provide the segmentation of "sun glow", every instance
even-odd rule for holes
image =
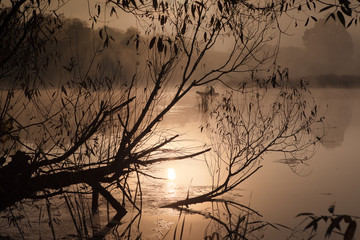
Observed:
[[[172,168],[168,168],[168,179],[171,180],[175,180],[176,176],[175,170]]]

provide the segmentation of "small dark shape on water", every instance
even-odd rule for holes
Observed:
[[[196,91],[196,95],[197,93],[200,97],[200,103],[198,103],[199,109],[200,110],[204,112],[207,112],[209,107],[209,102],[212,103],[215,97],[219,95],[219,93],[216,93],[215,90],[213,86],[208,86],[210,87],[206,87],[205,91],[201,92],[202,91]]]

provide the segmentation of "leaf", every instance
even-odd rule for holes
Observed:
[[[185,34],[186,30],[186,23],[184,22],[181,32],[183,34]]]
[[[154,45],[156,38],[157,37],[153,37],[150,42],[149,46],[149,50],[150,48],[151,50]]]
[[[315,215],[312,213],[301,213],[297,215],[296,216],[296,217],[305,216],[311,216]]]
[[[347,223],[350,223],[352,220],[350,216],[346,215],[342,216],[344,217],[344,221]]]
[[[316,22],[318,21],[317,18],[316,18],[313,16],[310,17]]]
[[[305,23],[305,26],[307,26],[309,22],[309,18],[308,17]]]
[[[218,7],[220,12],[222,12],[223,8],[221,3],[222,2],[218,1]]]
[[[165,10],[169,8],[168,7],[166,4],[168,3],[164,4],[164,1],[161,2],[162,12],[165,13]]]
[[[99,34],[100,38],[103,39],[103,29],[100,29]]]
[[[210,21],[210,25],[211,27],[214,23],[214,20],[215,16],[213,14]]]
[[[137,9],[137,5],[135,1],[136,0],[130,0],[134,7]]]
[[[110,16],[112,16],[115,12],[116,16],[117,16],[117,15],[116,11],[114,7],[112,7],[110,12]]]
[[[178,48],[176,44],[174,44],[174,50],[176,56],[178,53]]]
[[[341,227],[339,223],[342,221],[343,217],[344,216],[341,216],[337,217],[335,220],[334,218],[335,222],[335,228],[336,228],[341,231]]]
[[[271,77],[271,81],[273,88],[277,87],[275,86],[278,85],[276,81],[276,75],[274,75]]]
[[[335,22],[335,17],[334,13],[332,13],[326,18],[325,23],[330,19],[330,16]]]
[[[161,52],[163,51],[164,47],[163,43],[162,38],[159,38],[157,44],[158,51]]]
[[[349,28],[352,24],[354,20],[354,19],[355,18],[351,19],[352,20],[348,23],[346,28]]]
[[[353,15],[352,14],[352,10],[349,6],[343,7],[345,6],[341,6],[341,9],[343,13],[349,16]]]
[[[195,19],[195,13],[196,7],[193,3],[191,6],[192,17],[193,16]]]
[[[138,50],[139,46],[139,39],[137,37],[136,42],[136,50]]]
[[[330,6],[325,7],[319,10],[319,12],[322,12],[327,10],[333,7],[334,7],[334,5],[330,5]]]
[[[221,26],[221,24],[220,20],[217,19],[216,24],[215,30],[216,28],[216,30],[220,30]]]
[[[123,8],[129,8],[129,2],[127,0],[123,0],[122,3]]]
[[[311,230],[316,232],[317,230],[318,224],[318,220],[319,222],[320,218],[313,218],[313,220],[303,229],[305,230],[312,227],[313,229]]]
[[[130,43],[130,40],[135,36],[133,35],[127,40],[126,45],[127,47]]]
[[[339,230],[340,226],[339,224],[341,220],[340,218],[335,218],[337,219],[331,219],[331,223],[328,228],[325,234],[325,237],[330,237],[331,234],[334,229],[334,228],[338,228]]]
[[[110,38],[106,37],[104,43],[103,42],[103,47],[108,47],[109,45],[109,39]]]
[[[67,94],[67,92],[64,86],[63,87],[62,85],[61,90],[65,95],[65,96],[69,96]]]
[[[63,108],[66,108],[66,104],[64,102],[63,98],[61,98],[61,101]]]
[[[345,28],[345,20],[344,16],[341,11],[337,11],[337,16],[340,21]]]
[[[195,3],[202,7],[202,8],[205,7],[203,3],[199,1],[195,1]]]
[[[344,240],[352,240],[354,237],[357,225],[357,223],[356,222],[352,220],[349,224],[345,232],[344,236]]]
[[[158,4],[157,0],[153,0],[153,6],[155,10],[157,10]]]
[[[281,3],[280,11],[282,14],[284,7],[284,2]]]

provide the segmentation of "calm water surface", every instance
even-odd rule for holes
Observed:
[[[317,215],[328,214],[327,209],[331,204],[336,203],[335,213],[360,216],[360,140],[360,89],[351,90],[337,89],[314,89],[313,93],[323,111],[326,111],[326,118],[331,127],[323,145],[307,163],[294,169],[284,163],[280,157],[265,157],[262,169],[242,184],[227,197],[252,208],[260,213],[263,217],[259,219],[273,223],[278,223],[295,228],[301,220],[294,217],[300,212],[312,212]],[[186,198],[187,194],[191,196],[199,195],[211,189],[211,178],[208,172],[204,159],[211,156],[205,155],[186,160],[164,163],[152,166],[147,172],[168,180],[157,180],[142,176],[143,212],[140,223],[140,229],[143,239],[173,239],[173,232],[177,224],[181,225],[184,217],[179,218],[179,212],[171,209],[158,208],[166,203]],[[209,142],[206,134],[200,131],[200,126],[209,121],[209,116],[198,111],[198,102],[196,94],[192,93],[174,108],[164,121],[162,127],[183,134],[178,141],[167,147],[169,151],[185,149],[196,150],[203,149],[205,143]],[[183,239],[202,239],[210,221],[205,216],[196,215],[186,215],[185,219]],[[291,232],[285,229],[278,231],[268,227],[264,234],[264,239],[287,239]],[[43,222],[25,228],[33,228],[25,239],[38,239],[40,228],[47,228],[46,216]],[[65,218],[57,228],[58,233],[73,229],[70,219]],[[210,213],[213,208],[209,203],[190,207]],[[16,228],[4,228],[0,229],[6,234],[12,235],[17,232]],[[104,205],[99,209],[104,219],[106,210]],[[52,213],[58,216],[64,216],[61,209]],[[122,222],[128,222],[133,213],[130,212]],[[42,237],[51,237],[50,228],[48,233],[43,233]],[[360,239],[360,230],[358,229],[356,239]],[[323,239],[324,232],[319,234],[319,239]],[[26,217],[38,219],[38,215],[30,216]]]
[[[327,208],[332,204],[336,204],[335,213],[360,216],[360,120],[360,90],[328,89],[312,89],[313,93],[325,115],[330,127],[324,143],[313,157],[305,164],[293,169],[278,158],[274,157],[265,158],[262,169],[241,185],[239,189],[232,193],[234,198],[246,205],[250,205],[255,210],[260,212],[263,216],[262,220],[282,224],[294,228],[303,220],[295,217],[300,212],[311,212],[317,215],[329,215]],[[195,194],[200,193],[210,188],[211,182],[204,160],[200,158],[179,162],[163,164],[155,169],[158,174],[166,177],[169,168],[174,169],[177,178],[158,184],[149,184],[145,187],[149,193],[158,191],[154,196],[149,195],[147,204],[155,206],[164,202],[185,198],[188,190]],[[200,133],[199,126],[207,119],[206,115],[199,113],[196,109],[196,101],[194,96],[188,98],[171,113],[164,125],[180,132],[185,132],[184,138],[206,141],[206,135]],[[172,231],[178,222],[178,213],[172,210],[163,210],[159,212],[155,209],[145,212],[143,219],[144,236],[155,239],[170,231],[165,239],[173,239]],[[202,239],[208,220],[204,216],[190,215],[186,217],[185,232],[190,235],[185,239]],[[287,239],[291,232],[285,229],[278,231],[268,227],[265,233],[264,239]],[[322,240],[325,232],[319,231],[318,238]],[[181,144],[196,144],[195,140],[186,142]],[[358,229],[356,239],[360,239],[360,233]],[[335,234],[332,239],[337,239]],[[161,200],[158,196],[164,196]],[[301,239],[295,237],[291,239]]]

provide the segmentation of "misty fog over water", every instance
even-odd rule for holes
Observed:
[[[262,169],[246,181],[237,189],[226,197],[242,202],[260,213],[265,221],[282,224],[291,227],[296,227],[301,221],[294,216],[302,212],[311,212],[319,215],[326,214],[329,206],[336,203],[336,213],[360,216],[360,192],[358,185],[360,178],[358,174],[360,151],[358,137],[360,133],[360,97],[358,89],[324,89],[316,88],[311,90],[320,107],[320,111],[324,112],[328,126],[328,132],[316,154],[304,164],[294,165],[285,162],[281,155],[269,156],[264,159]],[[145,171],[149,173],[166,179],[160,180],[144,177],[142,181],[144,210],[141,225],[141,230],[148,239],[161,239],[168,231],[172,232],[178,221],[178,211],[159,208],[162,204],[185,198],[189,194],[191,196],[200,194],[211,188],[211,181],[204,158],[200,156],[193,159],[165,163],[154,166]],[[196,147],[208,141],[206,132],[202,132],[200,127],[210,120],[209,113],[205,113],[199,110],[200,101],[194,91],[179,103],[163,121],[161,127],[168,130],[181,133],[181,141],[173,145],[173,149],[180,149],[191,146]],[[199,239],[203,235],[210,220],[202,216],[186,215],[185,234],[192,234],[188,239]],[[281,232],[268,226],[263,239],[285,239],[291,233],[283,229]],[[56,210],[64,223],[70,220],[64,205]],[[194,208],[211,213],[211,205],[201,204]],[[168,179],[168,169],[172,169],[177,176],[173,179]],[[101,218],[105,218],[106,208],[104,204],[100,208]],[[34,221],[34,230],[38,227],[36,221],[36,216],[27,216]],[[9,228],[5,233],[16,233],[16,229]],[[216,91],[221,92],[224,90],[218,87]],[[172,234],[169,234],[167,239],[172,239]],[[25,235],[31,240],[33,235]],[[58,225],[62,228],[66,225]]]
[[[325,23],[325,19],[322,19],[315,23],[313,27],[305,30],[303,36],[299,36],[303,45],[298,47],[294,46],[289,46],[281,48],[279,54],[279,64],[289,68],[290,72],[293,77],[307,77],[312,82],[312,86],[319,87],[334,87],[347,88],[355,86],[360,87],[360,48],[358,36],[352,36],[339,22],[335,22],[331,19]]]
[[[277,58],[277,64],[283,68],[289,68],[290,81],[306,78],[312,87],[345,88],[360,87],[360,55],[359,36],[350,34],[339,22],[334,22],[331,18],[325,25],[325,19],[321,19],[312,27],[306,29],[302,35],[288,36],[286,41],[280,49]],[[57,37],[57,44],[50,45],[48,50],[62,56],[55,58],[55,64],[50,64],[43,78],[47,82],[54,87],[67,81],[65,74],[69,69],[79,65],[80,70],[79,74],[88,72],[87,67],[95,56],[93,52],[103,46],[97,30],[91,28],[87,22],[79,19],[65,19],[63,27]],[[136,53],[131,37],[141,32],[131,27],[122,31],[112,27],[107,30],[112,38],[109,48],[105,48],[100,56],[96,58],[94,65],[100,67],[90,70],[94,72],[98,71],[108,78],[116,77],[120,85],[132,78],[136,65],[145,65],[140,53]],[[223,45],[220,46],[209,52],[200,68],[211,69],[226,58]],[[224,81],[235,86],[239,81],[249,78],[248,74],[234,74]],[[5,79],[1,87],[11,85],[13,79]],[[293,42],[303,42],[301,46],[288,44],[294,38],[298,40]],[[263,51],[272,51],[272,47],[270,46]]]

